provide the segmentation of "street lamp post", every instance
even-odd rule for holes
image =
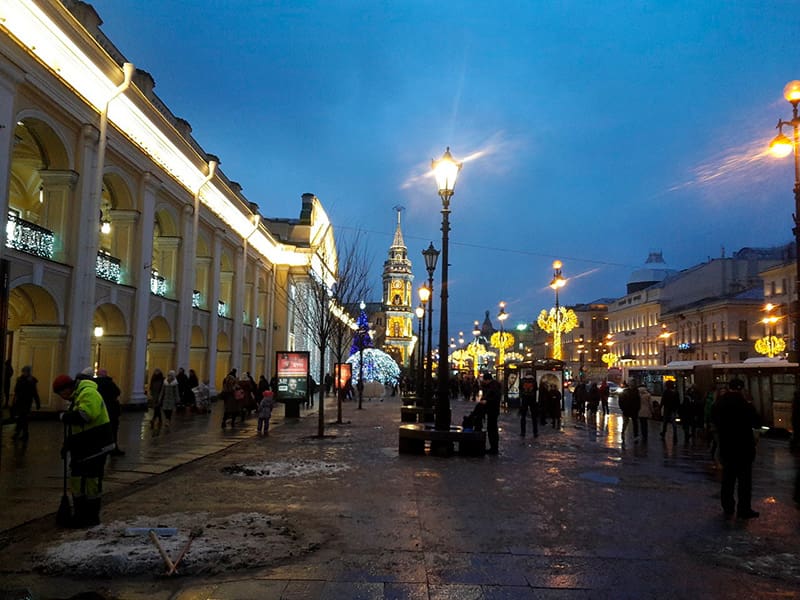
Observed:
[[[415,309],[415,314],[418,320],[418,338],[417,351],[415,383],[417,394],[421,388],[421,384],[424,380],[423,373],[423,364],[422,359],[424,352],[424,325],[425,309],[422,303]]]
[[[663,355],[663,359],[662,361],[665,366],[667,365],[667,342],[673,333],[665,330],[658,336],[662,341]]]
[[[785,157],[792,153],[794,154],[794,194],[795,206],[793,216],[794,226],[793,231],[795,239],[795,297],[792,303],[790,312],[794,320],[794,332],[789,360],[797,363],[800,340],[800,117],[798,113],[798,104],[800,104],[800,81],[795,80],[788,83],[784,89],[784,97],[792,104],[792,119],[788,121],[779,120],[776,127],[779,133],[769,147],[776,157]],[[796,395],[800,394],[800,374],[797,374],[795,383]],[[789,127],[792,132],[791,140],[783,134],[783,126]]]
[[[449,401],[449,367],[446,359],[448,346],[448,297],[449,223],[450,203],[458,175],[462,165],[454,160],[448,147],[440,160],[432,160],[432,167],[437,184],[438,192],[442,202],[442,254],[439,337],[438,389],[435,417],[435,429],[440,430],[450,430],[451,417]]]
[[[553,262],[554,275],[549,286],[555,291],[555,308],[548,311],[542,310],[537,320],[540,328],[549,333],[553,333],[553,341],[552,358],[558,360],[562,360],[562,334],[570,331],[575,328],[578,324],[577,316],[573,310],[564,308],[559,305],[559,289],[565,286],[566,280],[561,274],[562,262],[557,260]]]
[[[432,385],[432,338],[433,304],[432,294],[433,292],[433,278],[440,252],[436,250],[431,242],[428,248],[422,252],[428,274],[428,295],[429,301],[427,319],[427,340],[425,377],[424,390],[424,398],[423,407],[429,410],[431,407],[431,400],[433,392]]]

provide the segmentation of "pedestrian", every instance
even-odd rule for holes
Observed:
[[[333,378],[332,376],[329,372],[325,374],[324,379],[325,395],[330,395],[333,383]]]
[[[114,449],[109,453],[113,456],[121,456],[126,453],[120,449],[118,441],[118,434],[120,422],[121,410],[121,405],[119,399],[121,393],[120,389],[109,375],[105,369],[99,369],[95,381],[97,385],[97,390],[103,399],[109,417],[114,445]]]
[[[5,360],[4,369],[3,391],[4,397],[4,407],[9,407],[11,381],[13,376],[14,370],[11,364],[11,359],[9,358]]]
[[[258,406],[258,419],[257,430],[259,435],[262,435],[262,428],[263,430],[263,435],[269,435],[269,424],[273,408],[275,404],[274,395],[269,389],[262,392],[262,396]]]
[[[679,417],[684,434],[684,443],[689,445],[689,441],[694,438],[696,417],[696,397],[699,393],[694,385],[690,385],[685,391],[683,399],[679,407],[678,412]]]
[[[263,392],[269,390],[270,390],[269,382],[267,381],[266,376],[262,374],[259,379],[257,386],[257,394],[259,399],[263,397]]]
[[[734,379],[729,382],[729,389],[726,394],[721,395],[712,415],[719,435],[720,455],[723,469],[721,491],[721,502],[725,518],[731,518],[736,510],[737,518],[748,519],[759,517],[759,512],[753,510],[751,505],[752,487],[752,465],[756,451],[756,441],[753,430],[759,426],[758,417],[754,408],[745,396],[743,389],[745,384],[739,379]],[[734,499],[734,490],[737,484],[738,508]]]
[[[631,379],[620,394],[619,401],[620,408],[623,416],[623,424],[621,436],[621,442],[624,447],[625,443],[625,435],[629,425],[632,423],[633,429],[633,436],[635,444],[639,439],[639,413],[641,402],[637,386],[635,381]]]
[[[15,418],[15,429],[12,437],[15,440],[20,439],[24,442],[28,441],[29,433],[28,423],[33,404],[35,404],[38,411],[41,407],[37,386],[38,381],[32,374],[31,366],[24,366],[21,373],[15,384],[12,402],[11,411]]]
[[[176,403],[176,408],[183,409],[185,403],[186,395],[191,389],[188,385],[188,377],[183,368],[181,366],[177,372],[175,377],[178,385],[178,399]]]
[[[678,437],[676,419],[678,416],[678,412],[680,405],[680,399],[673,381],[667,381],[661,399],[662,427],[660,435],[662,439],[665,439],[666,432],[668,424],[672,424],[673,438],[673,444],[677,443]]]
[[[708,392],[706,399],[704,417],[707,435],[710,439],[710,457],[716,468],[717,462],[717,453],[719,445],[719,438],[717,429],[713,417],[715,413],[717,404],[720,397],[728,392],[727,383],[723,383],[718,390]]]
[[[487,435],[490,447],[487,452],[490,454],[498,454],[499,450],[499,440],[498,421],[502,392],[502,386],[494,379],[490,373],[486,372],[483,376],[482,394],[481,403],[485,404],[486,409],[487,427]]]
[[[526,429],[527,413],[530,412],[534,439],[538,436],[538,418],[537,385],[534,377],[530,375],[524,375],[520,381],[520,407],[519,411],[520,421],[520,436],[526,437]]]
[[[572,396],[572,409],[579,421],[580,420],[584,420],[588,398],[588,392],[585,381],[581,380],[575,386]]]
[[[166,418],[167,427],[171,425],[171,420],[172,414],[178,405],[180,398],[179,384],[174,370],[170,370],[162,388],[162,399],[161,406],[163,413]]]
[[[187,379],[183,402],[185,406],[192,407],[193,410],[196,409],[196,397],[193,390],[198,387],[200,382],[196,372],[190,368]]]
[[[64,400],[71,400],[69,408],[59,416],[66,427],[66,440],[61,452],[64,459],[69,455],[70,477],[69,485],[73,500],[74,513],[70,523],[70,527],[88,527],[100,524],[100,518],[103,472],[107,455],[114,447],[109,416],[102,398],[97,390],[97,385],[91,378],[91,369],[87,369],[74,379],[67,375],[60,375],[53,380],[52,390]]]
[[[553,422],[552,428],[560,430],[561,426],[562,406],[561,408],[562,394],[559,389],[560,385],[550,384],[548,392],[548,400],[549,412]]]
[[[596,424],[596,417],[601,400],[600,390],[595,381],[589,386],[587,403],[588,411],[587,418],[591,418],[592,422]]]
[[[604,418],[609,414],[609,400],[610,390],[607,379],[604,379],[599,387],[601,405]]]
[[[231,422],[231,428],[235,426],[236,415],[239,411],[239,407],[237,393],[241,393],[238,384],[236,369],[232,369],[224,379],[222,385],[223,411],[223,415],[221,427],[225,429],[229,417]]]
[[[196,409],[199,414],[208,414],[210,411],[210,391],[208,386],[209,380],[206,378],[193,389]]]
[[[153,412],[150,422],[151,429],[155,427],[156,422],[161,426],[163,420],[161,407],[164,378],[163,372],[159,368],[155,368],[151,377],[148,388],[149,402],[152,408]]]
[[[640,406],[638,414],[639,424],[639,430],[643,443],[648,443],[649,421],[653,417],[652,410],[652,397],[648,389],[645,385],[641,385],[638,387],[638,391],[640,402]]]

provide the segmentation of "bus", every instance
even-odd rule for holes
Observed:
[[[710,392],[714,392],[729,381],[736,378],[742,380],[764,425],[771,428],[792,431],[791,419],[793,398],[799,365],[785,360],[762,358],[753,358],[740,363],[719,363],[712,361],[674,361],[664,366],[644,366],[630,367],[626,369],[628,379],[635,379],[638,385],[645,385],[653,396],[653,400],[660,400],[666,381],[673,381],[682,400],[686,389],[693,384],[704,398]]]

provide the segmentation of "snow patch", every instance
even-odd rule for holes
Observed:
[[[331,474],[350,469],[348,464],[327,462],[316,460],[295,459],[287,461],[272,461],[248,465],[233,464],[222,468],[222,472],[229,475],[263,478],[298,477],[319,474]]]

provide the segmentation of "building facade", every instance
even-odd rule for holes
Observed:
[[[144,405],[147,381],[154,369],[193,369],[215,389],[231,368],[269,376],[273,369],[274,351],[304,344],[292,328],[293,289],[316,271],[323,277],[336,269],[319,263],[319,247],[333,248],[333,233],[322,203],[312,194],[303,195],[300,219],[284,225],[263,219],[258,207],[218,168],[219,159],[206,153],[192,137],[190,124],[174,115],[153,92],[153,76],[129,63],[99,29],[102,22],[92,7],[82,2],[47,0],[9,0],[4,3],[0,45],[0,192],[7,221],[0,253],[8,272],[5,353],[17,374],[28,363],[39,380],[46,384],[61,372],[74,374],[89,366],[106,369],[122,387],[124,404]],[[50,394],[43,393],[43,409],[60,409]],[[335,251],[325,255],[334,264]]]
[[[404,369],[409,369],[416,339],[414,332],[414,313],[413,304],[414,300],[412,264],[403,238],[401,224],[401,209],[397,209],[397,221],[393,241],[388,253],[388,258],[384,263],[382,278],[382,314],[377,317],[382,326],[381,344],[384,351],[395,359],[399,366]]]

